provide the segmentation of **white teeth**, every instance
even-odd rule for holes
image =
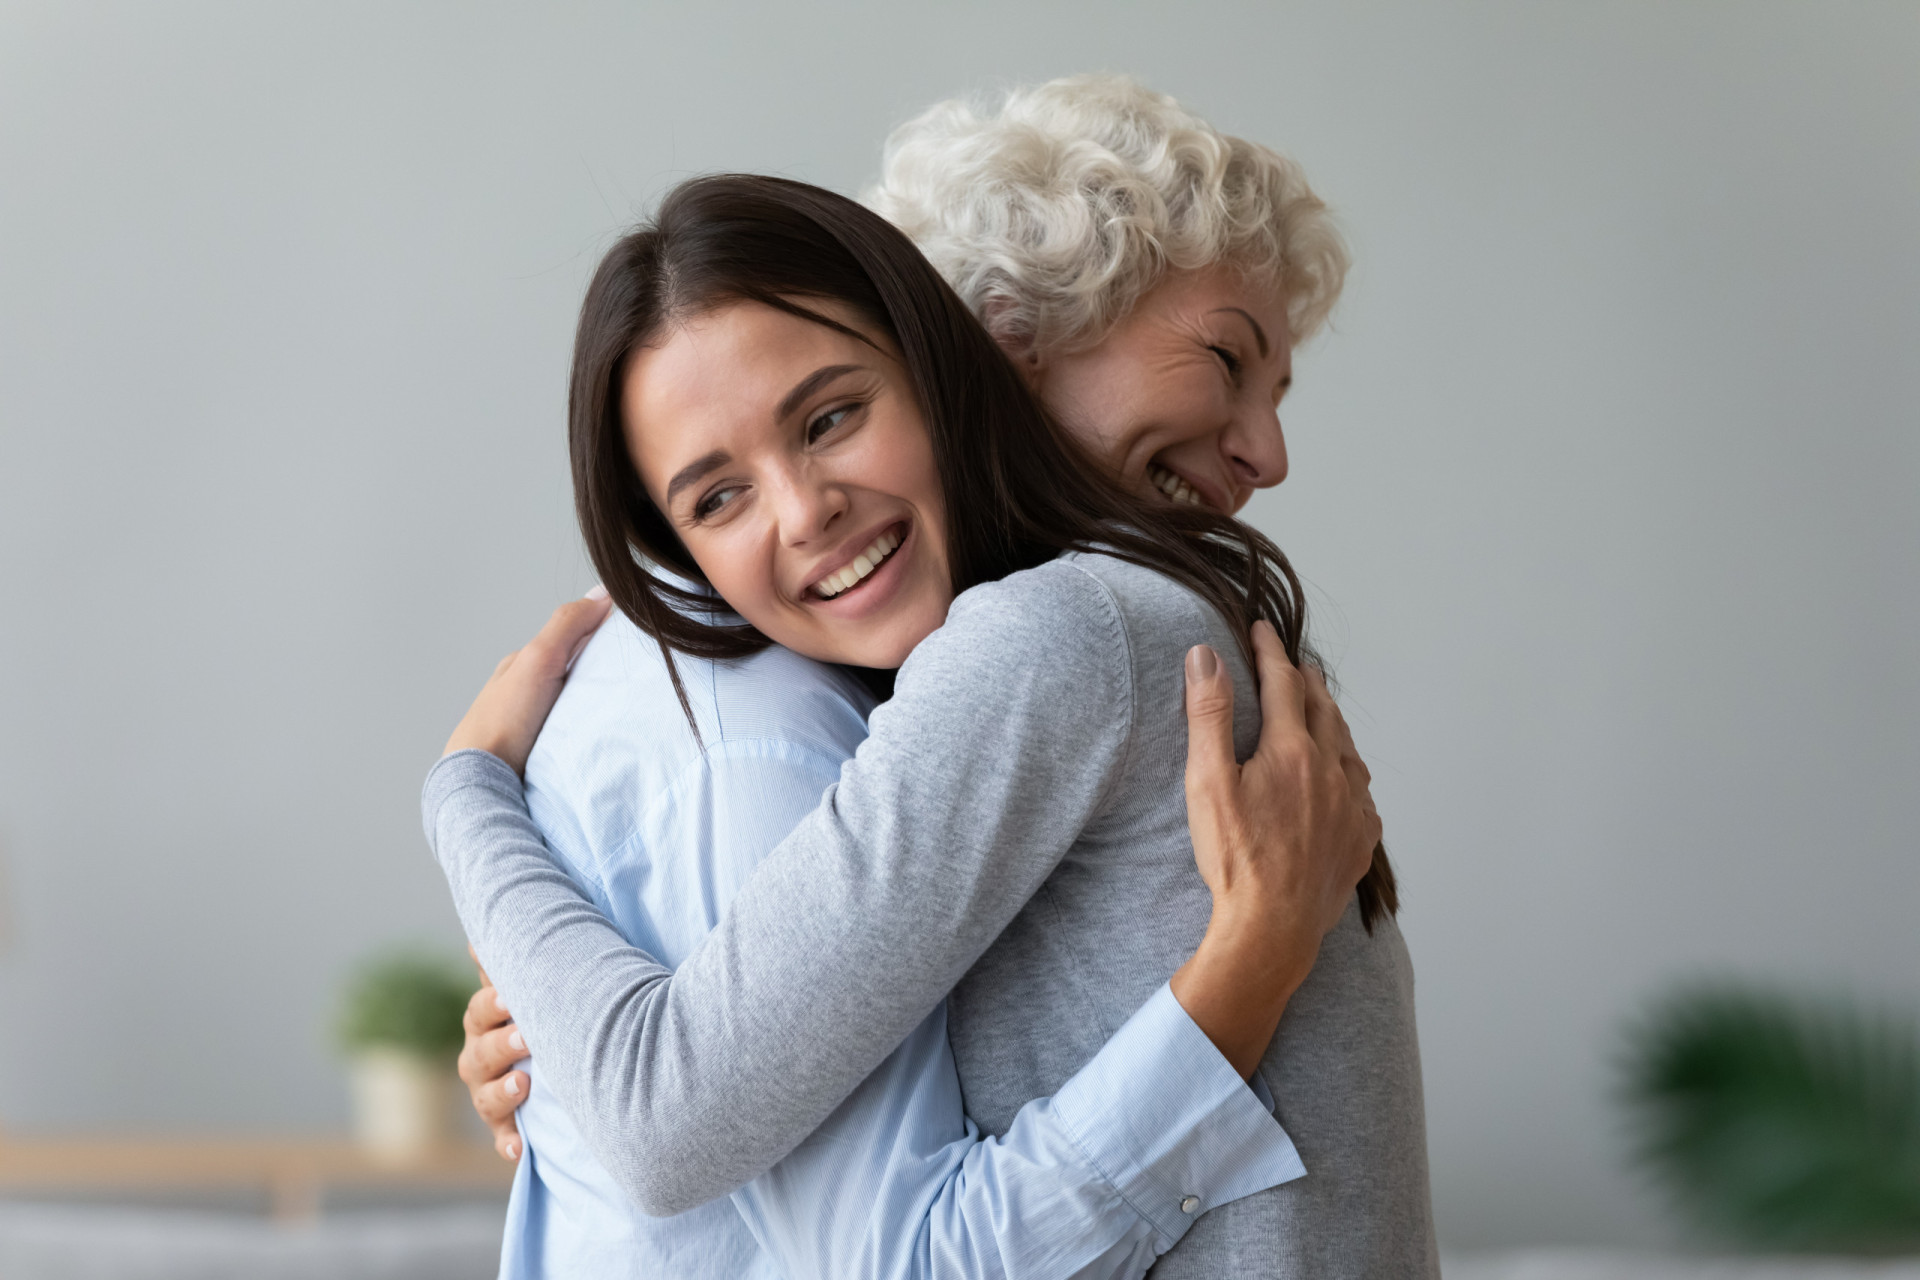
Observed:
[[[1171,471],[1156,464],[1149,464],[1148,477],[1152,483],[1172,500],[1187,505],[1201,505],[1201,500],[1198,495],[1188,483]]]
[[[821,580],[814,588],[819,595],[830,598],[841,594],[865,578],[900,545],[901,537],[889,529],[882,534],[847,566]]]

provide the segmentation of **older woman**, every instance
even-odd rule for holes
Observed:
[[[943,102],[897,129],[887,144],[882,177],[866,201],[909,235],[1016,360],[1051,411],[1131,484],[1153,486],[1175,499],[1237,512],[1254,490],[1284,481],[1288,457],[1275,409],[1291,383],[1291,349],[1316,333],[1337,300],[1349,264],[1343,242],[1296,164],[1269,149],[1219,132],[1171,99],[1117,76],[1081,76],[1006,95],[997,112],[983,115],[962,101]]]
[[[896,134],[875,204],[910,232],[1007,349],[1054,412],[1120,479],[1175,501],[1235,511],[1254,489],[1285,477],[1285,451],[1274,410],[1291,379],[1291,345],[1314,330],[1336,296],[1345,260],[1320,207],[1292,167],[1269,151],[1221,136],[1168,100],[1113,79],[1083,79],[1011,96],[996,117],[983,119],[953,104],[936,109]],[[1170,1273],[1426,1274],[1433,1270],[1409,968],[1391,917],[1391,881],[1374,886],[1382,912],[1365,928],[1356,909],[1327,939],[1312,975],[1294,995],[1266,1073],[1310,1176],[1225,1205],[1202,1217],[1161,1269]],[[514,1033],[505,1026],[477,1037],[466,1058],[470,1083]],[[526,1084],[517,1072],[479,1091],[489,1105]],[[995,1106],[974,1117],[995,1133],[1010,1122]],[[963,1087],[970,1059],[993,1048],[959,1044]]]

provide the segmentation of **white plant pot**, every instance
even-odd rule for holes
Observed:
[[[458,1078],[450,1066],[434,1063],[400,1049],[372,1047],[357,1051],[349,1061],[355,1138],[368,1152],[385,1159],[402,1162],[419,1157],[449,1143],[453,1137]]]

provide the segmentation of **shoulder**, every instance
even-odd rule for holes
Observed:
[[[908,701],[923,708],[950,708],[951,713],[998,714],[1010,707],[1076,705],[1124,724],[1131,715],[1131,662],[1124,618],[1108,587],[1063,558],[970,589],[956,598],[943,625],[917,647],[901,670],[894,702]]]
[[[850,674],[775,646],[738,660],[718,661],[675,654],[672,659],[700,732],[697,739],[689,727],[660,645],[617,612],[604,623],[577,659],[536,745],[535,754],[620,742],[634,752],[676,767],[718,743],[746,739],[787,740],[829,751],[857,747],[873,698]]]
[[[1217,642],[1226,630],[1216,611],[1188,587],[1158,571],[1104,553],[1076,552],[963,593],[956,601],[945,629],[969,644],[1031,644],[1052,652],[1064,646],[1102,648],[1110,660],[1122,661],[1141,656],[1145,650]]]
[[[1197,643],[1219,644],[1229,633],[1218,611],[1189,587],[1159,571],[1104,553],[1072,553],[1062,561],[1101,585],[1115,609],[1134,655],[1160,657],[1156,651],[1172,648],[1183,654],[1187,647]]]
[[[1067,641],[1120,641],[1124,623],[1111,589],[1096,576],[1084,572],[1072,556],[1065,556],[969,589],[956,597],[944,626],[935,635],[980,641],[993,640],[1050,644]]]
[[[677,698],[660,645],[618,612],[608,619],[580,654],[528,760],[526,775],[529,809],[558,851],[580,866],[628,840],[652,805],[678,790],[688,773],[748,758],[790,760],[814,770],[834,766],[851,756],[865,735],[872,697],[849,674],[774,646],[743,659],[721,662],[675,654],[673,660],[700,731],[697,739]]]

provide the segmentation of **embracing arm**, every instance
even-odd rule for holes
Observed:
[[[819,1129],[774,1168],[733,1194],[733,1202],[785,1276],[805,1280],[1137,1280],[1186,1233],[1202,1212],[1303,1175],[1291,1142],[1271,1113],[1162,986],[1055,1095],[1024,1105],[1004,1134],[983,1139],[965,1116],[942,1008],[925,1020]]]
[[[762,1171],[812,1129],[955,980],[1050,870],[1096,805],[1130,712],[1123,676],[1101,671],[1103,640],[1120,641],[1110,605],[1100,596],[1067,602],[1084,611],[1073,645],[1040,648],[1062,656],[1009,668],[999,660],[1024,639],[1017,629],[949,626],[909,666],[894,705],[875,718],[881,743],[895,714],[900,734],[950,718],[954,689],[969,693],[967,723],[932,734],[934,763],[888,776],[868,744],[840,786],[756,876],[712,939],[674,976],[623,941],[551,862],[525,812],[514,771],[479,751],[455,752],[433,772],[425,799],[429,828],[467,925],[568,1105],[620,1183],[651,1212],[688,1208]],[[1235,765],[1223,706],[1199,710],[1191,771],[1189,792],[1216,800],[1195,833],[1220,847],[1200,865],[1216,893],[1215,927],[1175,984],[1195,1022],[1244,1075],[1363,868],[1378,824],[1365,804],[1361,832],[1348,831],[1361,807],[1292,804],[1311,829],[1296,832],[1271,808],[1276,780],[1289,803],[1339,791],[1347,757],[1321,740],[1338,720],[1322,690],[1308,689],[1285,734],[1265,733],[1257,759]],[[1280,886],[1281,926],[1248,932],[1261,915],[1221,911],[1221,903],[1259,901],[1262,876],[1239,862],[1256,827],[1267,845],[1293,851],[1272,866],[1316,867],[1326,878],[1316,898],[1296,879]],[[1269,636],[1257,637],[1263,677],[1301,702],[1303,684]],[[454,737],[522,759],[531,731],[517,744],[509,732]],[[1265,984],[1262,1007],[1235,1010],[1236,994]],[[1253,969],[1206,963],[1237,945]],[[1063,602],[1053,597],[1027,615],[1059,619]],[[1264,823],[1245,822],[1245,808],[1265,800]],[[892,796],[876,809],[862,787]],[[1096,720],[1049,735],[1064,719]],[[1226,685],[1217,674],[1198,689]]]
[[[1133,704],[1120,620],[1101,586],[1071,570],[1018,590],[997,591],[990,608],[958,601],[947,626],[924,642],[901,674],[894,699],[873,715],[873,733],[824,800],[763,863],[707,940],[673,973],[627,945],[553,863],[526,812],[514,770],[478,751],[454,752],[433,769],[423,798],[428,830],[468,933],[564,1104],[616,1180],[650,1213],[676,1213],[731,1190],[770,1167],[816,1128],[944,996],[1038,888],[1097,808],[1126,744]]]

